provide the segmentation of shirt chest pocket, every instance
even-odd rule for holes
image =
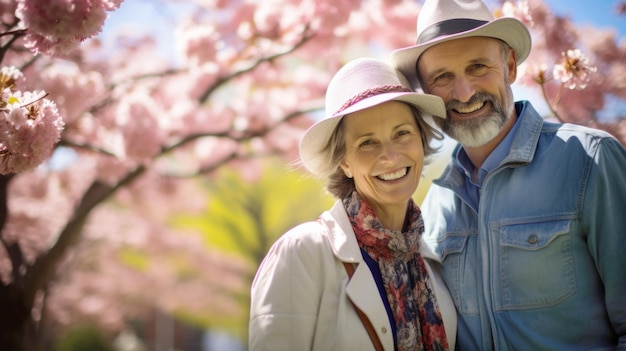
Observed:
[[[499,266],[495,272],[499,272],[499,284],[496,284],[500,295],[498,310],[515,310],[544,307],[557,304],[575,292],[576,287],[570,230],[573,221],[569,220],[544,221],[503,226],[499,228],[499,258],[496,262]]]

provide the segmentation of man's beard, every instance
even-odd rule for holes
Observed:
[[[486,144],[498,136],[503,129],[507,121],[510,117],[514,108],[514,102],[512,96],[512,92],[509,86],[509,91],[504,98],[502,102],[498,101],[493,95],[483,92],[478,92],[466,103],[462,103],[457,100],[453,100],[447,103],[446,107],[448,111],[452,109],[462,109],[462,107],[469,106],[478,102],[490,103],[493,110],[491,114],[482,117],[469,119],[453,120],[449,117],[444,120],[440,119],[436,119],[444,133],[456,140],[465,147],[478,147]]]

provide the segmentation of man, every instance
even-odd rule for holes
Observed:
[[[458,310],[458,350],[626,350],[626,173],[626,151],[615,139],[603,132],[575,125],[545,122],[528,101],[514,102],[511,85],[516,79],[517,65],[527,57],[531,46],[530,34],[522,22],[512,18],[494,19],[486,5],[478,0],[426,0],[418,18],[418,45],[394,51],[391,59],[395,67],[426,92],[441,96],[446,103],[448,118],[439,123],[444,132],[458,141],[451,163],[431,188],[422,206],[428,243],[441,258],[444,277]]]

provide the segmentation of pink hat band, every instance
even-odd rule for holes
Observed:
[[[403,86],[399,85],[385,85],[379,86],[373,88],[367,89],[358,94],[345,102],[333,115],[339,114],[346,109],[351,106],[363,100],[373,96],[386,93],[403,92],[413,92],[412,90]]]

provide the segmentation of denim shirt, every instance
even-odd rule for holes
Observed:
[[[603,132],[576,125],[545,122],[528,101],[524,105],[508,152],[499,165],[487,174],[482,184],[477,209],[467,195],[466,177],[456,157],[431,187],[421,207],[425,223],[425,239],[442,260],[443,274],[458,311],[457,350],[626,350],[626,151],[615,139]]]
[[[477,181],[472,181],[472,175],[475,169],[469,157],[463,148],[457,148],[455,155],[466,177],[465,187],[467,198],[470,202],[471,206],[476,209],[478,206],[479,196],[479,192],[483,182],[489,172],[499,166],[501,162],[507,155],[519,125],[520,118],[518,118],[510,132],[505,137],[497,146],[486,159],[483,164],[477,172]],[[518,101],[515,105],[516,111],[518,116],[522,116],[524,104]]]

